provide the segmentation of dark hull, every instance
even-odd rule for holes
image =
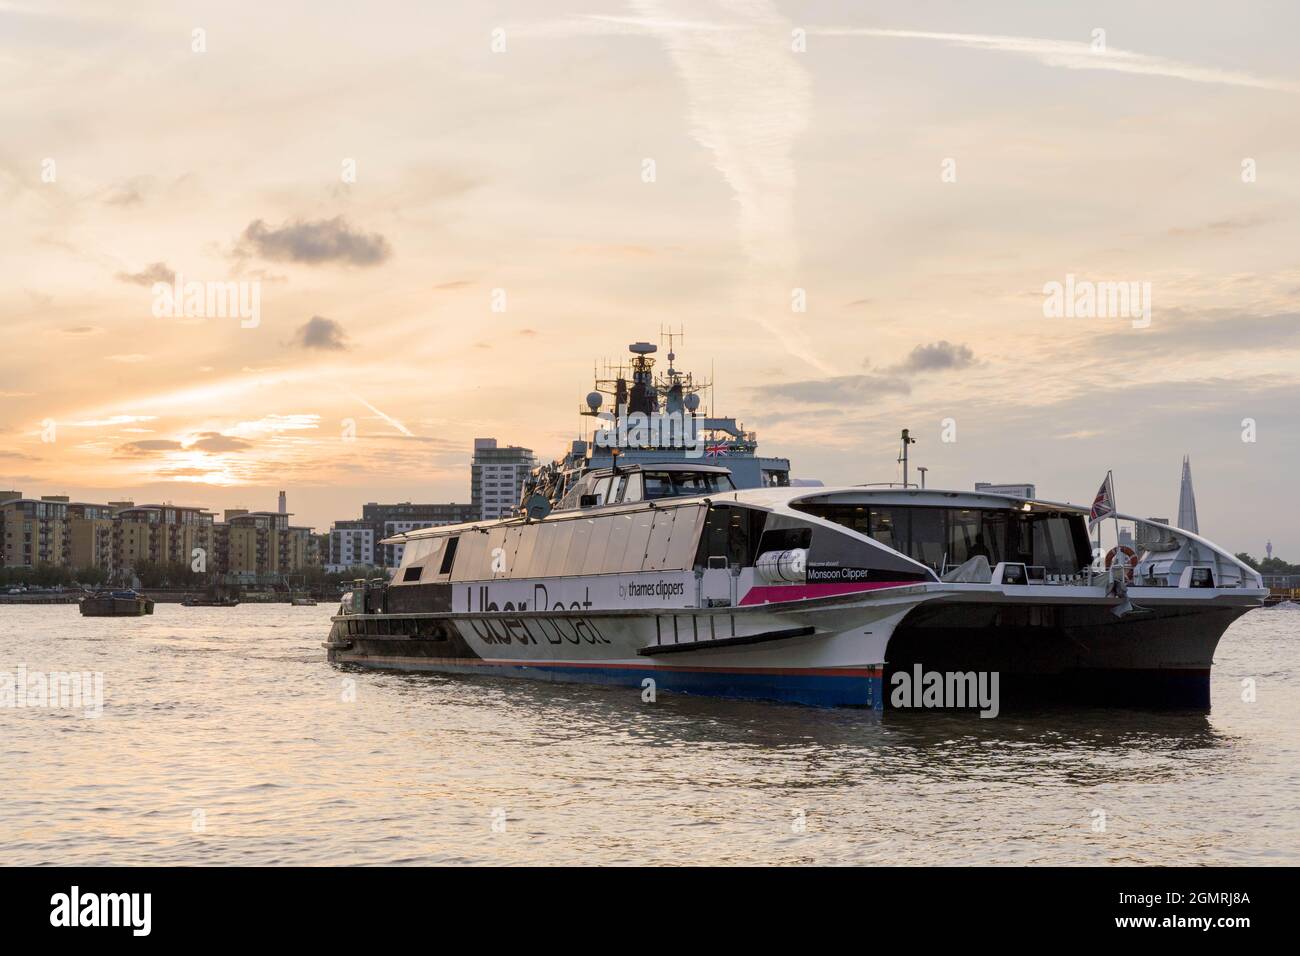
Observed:
[[[1035,607],[948,603],[916,608],[895,631],[889,643],[885,679],[886,707],[893,676],[900,672],[914,673],[918,664],[926,672],[998,672],[1003,708],[1060,704],[1165,709],[1210,709],[1210,672],[1217,643],[1230,624],[1249,609],[1240,607],[1169,608],[1117,618],[1105,607],[1073,606]]]
[[[144,598],[121,598],[92,596],[84,599],[80,604],[80,612],[82,616],[95,617],[134,617],[154,614],[154,601]]]

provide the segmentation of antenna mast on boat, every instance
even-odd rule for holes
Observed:
[[[908,479],[908,451],[909,445],[915,443],[916,439],[910,438],[909,433],[909,429],[903,428],[901,434],[901,453],[897,461],[902,464],[903,480],[903,486],[905,489],[910,487]]]

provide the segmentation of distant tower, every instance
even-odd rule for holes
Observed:
[[[1183,462],[1178,511],[1177,527],[1195,533],[1199,533],[1196,506],[1192,482],[1189,457],[1185,454]]]
[[[1272,558],[1273,550],[1271,540],[1266,543],[1266,547],[1265,549],[1267,558],[1270,559]]]
[[[285,491],[281,490],[279,493],[278,510],[279,514],[287,514],[287,499]]]

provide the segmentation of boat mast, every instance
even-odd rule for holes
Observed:
[[[910,487],[908,479],[908,446],[917,440],[909,437],[909,429],[903,428],[901,434],[901,453],[897,461],[902,464],[903,478],[903,486],[905,489]]]

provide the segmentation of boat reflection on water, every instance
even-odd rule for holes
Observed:
[[[1085,784],[1103,783],[1121,776],[1126,782],[1157,781],[1187,773],[1189,753],[1230,749],[1234,738],[1216,729],[1208,713],[1193,711],[1060,707],[1008,711],[988,720],[973,712],[822,709],[686,695],[663,695],[650,704],[638,692],[497,678],[395,672],[378,679],[397,681],[412,708],[437,706],[430,689],[469,694],[476,707],[532,713],[531,732],[543,735],[538,745],[545,745],[546,727],[555,727],[554,742],[568,741],[574,727],[584,727],[591,738],[618,738],[631,747],[716,751],[730,759],[749,756],[771,768],[784,765],[821,783],[837,784],[900,777],[1017,781],[1041,786],[1052,781]]]

